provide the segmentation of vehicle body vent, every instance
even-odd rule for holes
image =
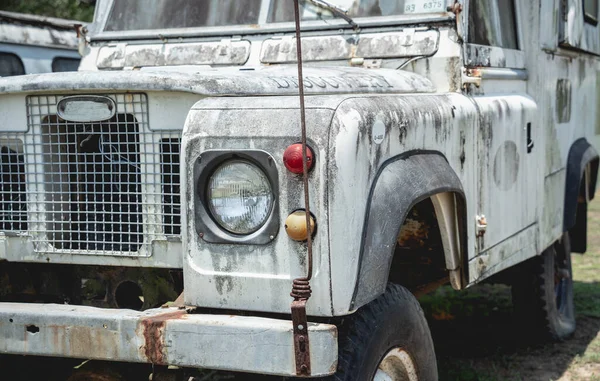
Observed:
[[[163,189],[164,223],[165,234],[170,235],[180,235],[181,231],[180,182],[180,152],[181,138],[168,138],[161,140],[161,169]]]

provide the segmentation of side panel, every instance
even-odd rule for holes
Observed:
[[[568,24],[579,24],[583,29],[593,27],[590,23],[585,23],[581,0],[559,1],[556,8],[547,7],[546,1],[523,2],[520,6],[528,21],[523,27],[525,32],[524,49],[527,55],[529,79],[527,83],[527,93],[538,103],[539,144],[535,145],[543,152],[539,168],[543,189],[537,202],[540,226],[538,248],[542,250],[561,237],[564,231],[568,157],[574,143],[583,137],[592,145],[597,144],[600,131],[600,114],[597,105],[600,98],[599,64],[598,57],[584,52],[585,45],[578,45],[580,50],[568,48],[568,45],[575,46],[575,40],[570,44],[565,44],[565,32]],[[552,35],[548,33],[547,21],[554,19],[556,12],[559,12],[557,32]],[[569,7],[568,15],[562,11],[564,6]],[[599,30],[596,25],[594,33],[598,36]]]
[[[81,59],[81,56],[76,51],[63,49],[57,49],[34,46],[21,45],[0,43],[0,52],[13,53],[20,57],[25,69],[26,74],[35,74],[52,72],[52,63],[54,59],[58,57],[76,59]]]
[[[480,199],[478,212],[482,225],[478,242],[480,254],[490,249],[536,222],[536,206],[537,192],[536,171],[540,148],[534,146],[537,141],[536,132],[539,128],[536,118],[537,107],[534,101],[526,96],[500,94],[488,96],[474,97],[481,114],[478,132],[479,182]]]
[[[495,82],[484,79],[477,85],[470,87],[483,116],[480,132],[480,156],[485,163],[479,176],[482,193],[478,213],[486,217],[482,222],[481,255],[470,263],[470,274],[473,284],[488,275],[518,263],[528,257],[539,253],[563,234],[567,156],[574,142],[584,136],[588,141],[593,141],[594,127],[600,132],[597,105],[600,86],[597,77],[598,59],[583,50],[594,51],[599,28],[594,30],[595,38],[586,40],[586,35],[592,25],[584,21],[582,0],[554,1],[516,2],[521,39],[519,46],[524,57],[525,76],[521,78],[499,78]],[[531,122],[531,139],[534,144],[532,153],[528,153],[523,145],[529,138],[527,128]],[[514,179],[513,189],[503,189],[507,179]],[[518,165],[519,173],[509,171],[511,162]],[[508,149],[509,140],[517,143],[517,149]],[[495,127],[490,129],[485,125],[492,123]],[[512,160],[506,160],[506,156],[512,156]],[[508,102],[503,107],[499,102]]]

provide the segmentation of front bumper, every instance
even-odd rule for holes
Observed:
[[[296,375],[292,325],[291,321],[266,318],[225,315],[191,314],[177,308],[155,309],[142,312],[118,309],[103,309],[81,306],[14,303],[0,303],[0,354],[34,355],[145,363],[290,376]],[[334,373],[337,366],[337,329],[335,325],[309,323],[310,351],[313,376],[322,376]]]

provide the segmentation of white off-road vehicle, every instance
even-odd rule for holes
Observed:
[[[79,72],[0,78],[0,354],[42,356],[152,364],[155,371],[207,369],[296,377],[330,377],[336,380],[437,380],[437,367],[431,335],[416,296],[449,282],[458,291],[490,278],[512,283],[515,306],[530,334],[543,339],[566,339],[575,329],[570,253],[586,251],[586,209],[595,192],[599,157],[592,143],[600,127],[597,105],[600,100],[598,0],[320,0],[300,1],[303,65],[298,65],[294,0],[98,0],[94,21],[82,34],[83,60]],[[302,131],[301,100],[305,107],[305,135]],[[72,379],[96,379],[79,374]]]
[[[78,43],[76,29],[76,25],[82,23],[75,21],[9,12],[0,11],[0,77],[51,72],[77,71],[81,57],[78,52]]]

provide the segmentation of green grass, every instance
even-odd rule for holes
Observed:
[[[576,281],[574,285],[574,297],[577,316],[585,316],[597,318],[600,318],[600,283],[594,282]]]

